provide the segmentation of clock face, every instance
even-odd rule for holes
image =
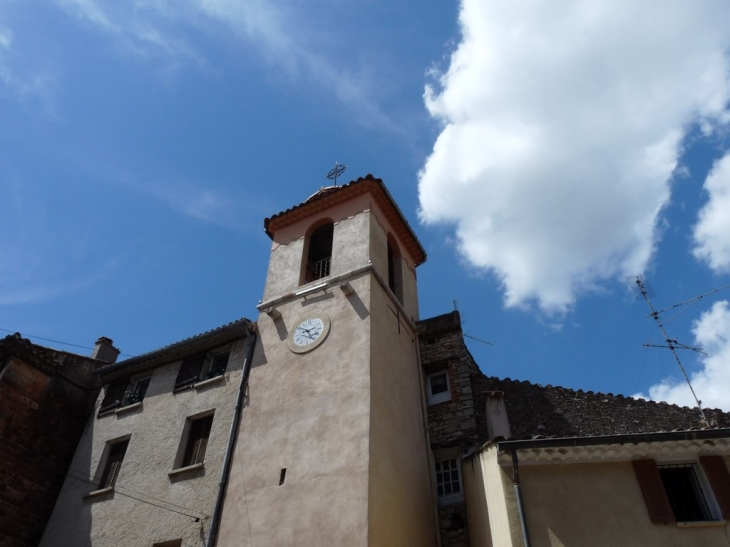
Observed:
[[[317,314],[302,319],[296,323],[296,327],[291,331],[287,341],[288,346],[290,350],[296,353],[304,353],[312,350],[321,344],[327,335],[330,327],[330,321],[327,315],[323,314]]]
[[[324,323],[320,318],[316,317],[312,318],[309,318],[300,323],[296,328],[293,335],[293,341],[298,346],[306,346],[311,344],[317,340],[323,333],[324,329]]]

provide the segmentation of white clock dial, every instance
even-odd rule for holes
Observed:
[[[308,318],[297,326],[294,332],[293,339],[295,344],[299,346],[306,346],[316,341],[322,334],[324,330],[324,322],[319,318]]]
[[[290,350],[296,353],[304,353],[312,350],[322,343],[328,333],[330,325],[329,317],[325,314],[320,314],[309,316],[298,321],[295,328],[291,331],[287,341],[287,344]]]

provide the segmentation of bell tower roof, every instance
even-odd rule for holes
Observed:
[[[384,213],[415,262],[416,267],[426,261],[426,252],[381,179],[376,178],[369,174],[343,185],[324,187],[301,203],[274,215],[264,220],[264,228],[267,235],[273,239],[275,231],[360,195],[370,193]]]

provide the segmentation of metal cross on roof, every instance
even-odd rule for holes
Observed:
[[[336,162],[334,167],[327,173],[326,178],[334,181],[334,186],[337,186],[337,177],[345,171],[347,167],[346,165],[342,165]]]

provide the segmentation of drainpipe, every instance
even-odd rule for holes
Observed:
[[[521,487],[519,477],[519,471],[517,453],[516,449],[512,449],[511,453],[513,465],[513,481],[518,509],[519,516],[523,538],[524,544],[525,547],[530,547],[529,537],[525,518],[523,502],[521,492]]]
[[[226,486],[229,478],[234,445],[242,412],[245,389],[250,371],[253,353],[257,337],[255,332],[250,342],[244,364],[235,407],[234,414],[231,424],[221,477],[219,484],[219,488],[215,506],[212,517],[206,547],[213,547],[216,543]]]

